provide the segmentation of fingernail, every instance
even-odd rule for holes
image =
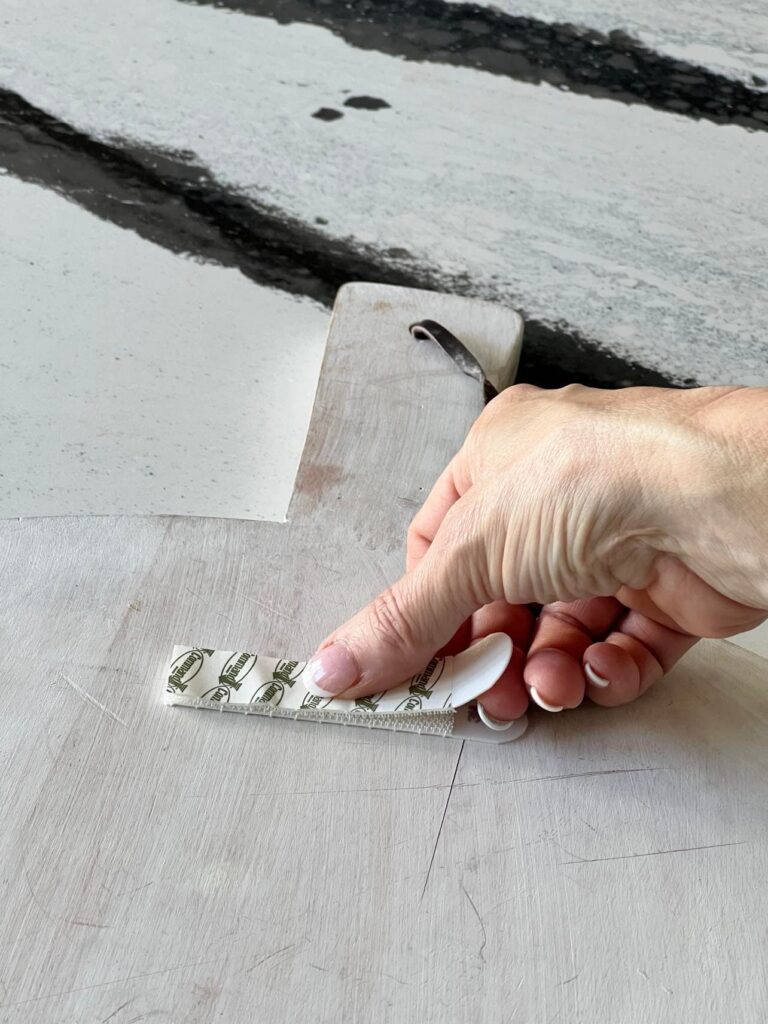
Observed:
[[[585,662],[583,667],[586,676],[591,684],[599,688],[606,688],[611,682],[597,673],[589,664]]]
[[[550,704],[543,700],[535,687],[530,687],[530,696],[539,707],[549,712],[561,712],[564,708],[564,706],[558,706]]]
[[[305,668],[303,675],[303,681],[308,691],[316,696],[333,697],[348,689],[356,683],[360,674],[356,660],[344,642],[337,641],[323,649],[310,659]]]
[[[482,704],[478,702],[477,707],[478,714],[480,718],[488,728],[497,731],[503,731],[507,730],[512,726],[516,724],[515,721],[505,721],[494,718],[487,713]]]

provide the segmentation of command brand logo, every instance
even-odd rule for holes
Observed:
[[[433,658],[422,672],[412,677],[409,686],[409,693],[412,697],[429,699],[435,686],[441,677],[445,664],[445,659]],[[407,710],[415,710],[422,707],[420,699],[418,705]]]
[[[244,652],[235,652],[226,662],[219,677],[219,684],[239,690],[244,679],[256,664],[257,656]]]
[[[222,703],[228,703],[230,699],[230,690],[228,686],[223,685],[219,685],[207,691],[201,695],[201,699]]]
[[[303,664],[297,661],[279,660],[273,672],[273,678],[290,687],[291,687],[301,674],[304,668]],[[297,672],[296,670],[300,664],[302,664],[301,670]]]
[[[422,700],[420,696],[416,694],[411,694],[401,702],[394,710],[398,712],[403,711],[419,711],[422,707]]]
[[[304,665],[297,661],[280,660],[276,663],[272,679],[262,685],[253,695],[250,702],[265,703],[270,703],[274,705],[279,705],[285,693],[285,689],[293,686],[303,670]],[[303,666],[296,672],[299,665]]]
[[[351,710],[354,712],[371,713],[376,711],[379,703],[387,691],[383,691],[371,696],[359,698],[354,701],[354,706]]]
[[[276,679],[272,679],[258,688],[251,699],[251,703],[268,703],[276,706],[279,705],[283,698],[285,690],[285,684],[280,680]]]
[[[169,691],[182,692],[187,689],[188,685],[201,669],[206,654],[211,655],[213,651],[206,649],[191,649],[180,654],[171,664],[167,687]]]
[[[330,697],[322,697],[311,693],[307,693],[301,703],[301,709],[316,710],[328,707],[334,698]]]

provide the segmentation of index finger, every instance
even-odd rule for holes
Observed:
[[[456,458],[454,458],[438,478],[426,500],[413,519],[408,530],[406,556],[406,572],[412,571],[429,549],[448,511],[462,495],[456,476]]]

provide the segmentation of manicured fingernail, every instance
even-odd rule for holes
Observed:
[[[539,707],[550,712],[561,712],[564,708],[564,706],[558,706],[550,704],[543,700],[535,687],[530,687],[530,696]]]
[[[585,662],[583,668],[587,678],[591,684],[599,688],[606,688],[611,682],[597,673],[589,664]]]
[[[303,681],[308,691],[316,696],[333,697],[347,690],[357,682],[360,672],[356,660],[344,642],[335,642],[320,651],[307,663],[303,675]]]
[[[478,702],[477,707],[478,714],[480,718],[488,728],[497,731],[505,731],[512,727],[516,721],[505,721],[494,718],[487,713],[482,704]]]

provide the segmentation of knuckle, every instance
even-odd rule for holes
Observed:
[[[577,383],[572,383],[562,387],[554,392],[554,396],[567,400],[577,400],[583,396],[588,390],[585,386]]]
[[[536,397],[542,393],[542,389],[534,385],[527,383],[519,383],[513,385],[501,392],[499,397],[506,397],[509,402],[532,398]]]
[[[419,525],[418,515],[412,520],[407,529],[406,538],[407,545],[410,547],[421,541],[422,535]]]
[[[528,402],[533,401],[549,393],[531,384],[515,384],[505,389],[487,404],[476,420],[470,432],[470,437],[476,440],[478,434],[482,435],[488,430],[492,430],[498,423],[504,423],[509,416],[518,413],[523,405]]]
[[[492,418],[499,413],[517,405],[524,401],[534,399],[542,393],[542,389],[526,383],[512,385],[506,388],[487,404],[480,418]]]
[[[444,518],[440,530],[440,542],[454,551],[460,543],[475,535],[479,524],[480,514],[479,507],[481,503],[480,497],[477,492],[469,492],[461,501],[456,503],[449,509]]]
[[[377,640],[394,649],[399,649],[412,646],[414,638],[414,631],[403,608],[401,600],[394,588],[388,588],[374,599],[371,606],[371,614],[370,618],[371,626]]]
[[[454,506],[445,517],[435,547],[436,554],[440,560],[444,574],[456,581],[460,578],[460,584],[456,583],[478,608],[490,601],[493,587],[490,581],[492,575],[489,560],[489,536],[494,534],[502,512],[495,501],[490,500],[487,493],[479,492]]]

